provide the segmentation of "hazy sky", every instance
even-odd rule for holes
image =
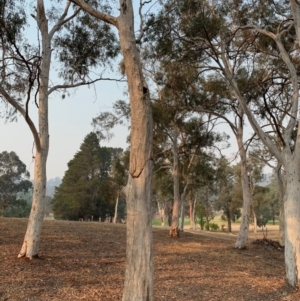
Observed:
[[[62,177],[67,168],[67,164],[78,150],[85,136],[93,129],[91,125],[92,118],[97,116],[100,111],[107,111],[112,107],[112,103],[119,99],[127,99],[123,94],[123,84],[112,82],[100,82],[95,85],[95,89],[84,87],[72,90],[70,96],[62,99],[61,95],[57,93],[52,95],[49,101],[49,121],[50,145],[47,169],[47,178],[49,179],[57,176]],[[5,151],[15,151],[20,158],[26,165],[33,178],[33,161],[32,157],[33,137],[24,119],[20,116],[17,122],[9,123],[5,123],[3,119],[0,120],[0,152]],[[115,128],[115,136],[109,143],[105,142],[101,143],[102,146],[107,145],[114,147],[119,147],[126,148],[127,126]],[[32,102],[29,110],[36,116],[37,109]]]

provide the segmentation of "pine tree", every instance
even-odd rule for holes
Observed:
[[[68,164],[68,168],[60,186],[56,189],[53,201],[53,209],[55,218],[78,220],[78,218],[91,218],[92,215],[94,219],[100,218],[103,220],[108,216],[112,217],[114,212],[114,205],[116,192],[113,188],[114,184],[109,174],[111,170],[114,159],[122,153],[122,149],[118,148],[114,148],[100,147],[99,140],[96,134],[92,132],[86,136],[79,150]]]

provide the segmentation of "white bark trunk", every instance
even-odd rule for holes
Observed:
[[[253,223],[253,230],[254,234],[257,234],[257,217],[254,209],[252,209]]]
[[[279,242],[281,246],[284,246],[285,240],[285,235],[284,231],[285,226],[284,217],[284,199],[286,196],[285,192],[284,191],[284,186],[282,177],[281,172],[281,168],[282,166],[279,162],[276,169],[276,177],[278,186],[279,196],[279,203],[280,201],[279,208]]]
[[[38,256],[39,247],[45,208],[46,176],[46,166],[49,147],[48,113],[48,90],[51,55],[51,45],[50,38],[48,34],[48,22],[45,15],[43,1],[39,0],[37,2],[37,19],[42,37],[42,50],[43,58],[40,73],[39,100],[38,118],[39,130],[39,143],[36,143],[36,150],[34,172],[34,185],[32,205],[25,237],[18,257],[27,257],[31,259]]]
[[[244,114],[240,107],[239,109],[240,119],[238,124],[236,137],[239,149],[241,169],[241,181],[243,193],[243,204],[241,222],[239,231],[237,239],[235,243],[235,248],[241,249],[246,248],[247,243],[248,239],[249,228],[250,216],[251,194],[249,181],[247,171],[247,161],[245,148],[243,142],[243,116]]]
[[[294,287],[300,285],[300,273],[299,275],[300,267],[300,211],[299,207],[300,201],[299,187],[300,177],[300,169],[299,163],[292,160],[288,157],[286,160],[287,184],[286,191],[286,196],[284,204],[285,222],[285,256],[286,274],[287,282]]]
[[[113,223],[117,223],[118,211],[119,196],[120,194],[119,189],[118,192],[115,206],[115,210],[114,214]]]

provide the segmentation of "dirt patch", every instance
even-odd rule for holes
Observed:
[[[103,223],[70,222],[54,221],[45,221],[39,259],[34,260],[16,259],[25,232],[27,221],[22,219],[10,219],[0,218],[0,300],[18,301],[22,300],[39,301],[98,300],[105,301],[112,300],[116,301],[122,299],[125,264],[125,250],[126,230],[124,225],[115,225]],[[300,292],[291,288],[285,284],[284,252],[263,244],[255,244],[249,243],[249,247],[242,251],[233,248],[233,241],[191,233],[183,232],[180,239],[169,239],[167,229],[154,228],[155,270],[155,300],[178,300],[193,301],[197,300],[216,301],[229,301],[233,300],[246,301],[300,301]]]

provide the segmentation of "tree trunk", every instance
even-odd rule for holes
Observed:
[[[130,153],[129,178],[126,188],[127,199],[127,234],[126,257],[126,267],[124,288],[122,301],[153,301],[154,272],[152,232],[152,172],[153,168],[152,153],[153,127],[151,105],[149,91],[143,77],[139,53],[136,46],[134,31],[134,19],[132,1],[120,0],[120,14],[118,21],[120,44],[124,59],[125,70],[127,77],[130,98],[131,116],[131,130]]]
[[[227,219],[228,232],[231,233],[232,232],[231,221],[231,215],[230,210],[228,210]]]
[[[246,153],[245,148],[243,142],[243,117],[244,113],[239,105],[239,118],[238,131],[236,135],[238,145],[241,162],[241,178],[243,194],[243,204],[241,222],[239,231],[237,239],[235,243],[235,248],[241,249],[246,248],[248,238],[249,226],[250,216],[251,194],[248,176],[247,173],[247,169],[246,162],[247,164]]]
[[[118,192],[115,206],[115,210],[114,214],[113,223],[117,223],[118,211],[118,206],[120,193],[118,189]]]
[[[285,226],[284,215],[285,217],[284,210],[284,199],[280,200],[279,217],[279,244],[282,246],[286,245],[285,244]]]
[[[256,214],[254,208],[252,209],[253,223],[253,231],[255,235],[257,232],[257,219]]]
[[[300,197],[299,191],[300,173],[299,158],[297,161],[297,156],[295,156],[293,161],[290,157],[286,159],[287,185],[286,190],[286,196],[284,199],[284,207],[285,229],[285,258],[286,272],[287,282],[294,287],[300,285],[300,230],[300,208],[299,210]]]
[[[164,227],[165,225],[165,212],[166,204],[163,200],[163,202],[159,201],[157,201],[158,211],[161,221],[161,226]]]
[[[177,147],[178,131],[175,124],[174,126],[173,135],[173,149],[172,147],[173,155],[173,182],[174,196],[174,200],[172,214],[172,221],[169,234],[170,234],[170,237],[175,237],[175,238],[179,237],[179,204],[180,200],[179,185],[179,180],[178,159],[178,145]]]
[[[45,15],[43,1],[37,0],[37,20],[42,38],[42,50],[43,58],[40,73],[38,120],[39,128],[39,141],[35,141],[36,149],[34,171],[34,181],[32,205],[26,232],[22,246],[18,257],[27,257],[31,259],[38,256],[42,226],[44,216],[45,204],[46,182],[47,182],[46,173],[46,166],[49,147],[48,113],[48,90],[51,55],[51,42],[48,33],[48,22]]]
[[[189,204],[189,208],[190,224],[190,229],[195,229],[194,214],[194,203],[190,198]]]
[[[189,185],[187,182],[186,184],[183,191],[181,195],[181,218],[180,227],[180,231],[183,231],[184,229],[184,225],[185,209],[185,198],[187,193],[187,189]]]
[[[282,166],[279,162],[277,165],[276,172],[276,177],[278,186],[279,196],[279,200],[280,204],[279,209],[279,244],[282,246],[284,246],[285,242],[285,235],[284,231],[285,226],[284,219],[284,199],[286,196],[285,192],[284,191],[283,178],[282,180],[281,169]]]

